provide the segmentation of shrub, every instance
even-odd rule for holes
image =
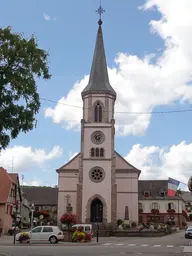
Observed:
[[[119,226],[123,224],[123,220],[122,219],[118,219],[117,222],[117,226]]]
[[[80,242],[84,240],[85,240],[86,236],[86,234],[87,233],[83,232],[77,230],[73,233],[72,237],[72,241],[75,242]]]
[[[14,229],[9,229],[8,231],[8,235],[13,235],[14,233]]]
[[[135,228],[137,226],[136,223],[137,222],[132,222],[131,225],[132,228]]]

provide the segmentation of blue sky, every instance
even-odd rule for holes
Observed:
[[[41,100],[41,110],[37,117],[38,121],[37,128],[29,133],[19,135],[18,139],[12,141],[6,151],[1,154],[0,162],[9,170],[18,171],[24,174],[26,184],[57,184],[57,175],[55,170],[66,162],[75,153],[80,150],[80,132],[73,129],[66,130],[66,125],[71,121],[64,118],[56,123],[54,117],[58,115],[56,107],[59,100],[65,96],[60,106],[63,110],[62,116],[67,115],[73,119],[76,108],[72,107],[64,108],[66,103],[77,106],[81,106],[80,98],[77,102],[74,96],[67,98],[71,89],[89,74],[90,70],[96,37],[98,16],[95,12],[99,5],[99,0],[90,1],[86,0],[80,1],[50,0],[18,1],[8,0],[1,3],[0,16],[0,22],[3,27],[10,25],[15,32],[23,32],[27,38],[34,33],[38,39],[39,47],[49,51],[49,62],[52,79],[47,82],[41,80],[37,81],[40,97],[48,100]],[[130,1],[124,0],[118,1],[103,0],[103,6],[106,11],[103,18],[103,28],[105,45],[111,84],[116,83],[114,70],[122,76],[116,79],[122,83],[114,85],[119,97],[116,110],[120,112],[138,112],[165,111],[191,108],[190,104],[192,97],[190,84],[191,76],[189,69],[191,57],[184,52],[184,46],[180,44],[179,36],[186,42],[192,38],[187,24],[179,24],[182,13],[179,14],[179,8],[172,8],[173,1],[169,0],[163,4],[157,0],[151,1],[138,0]],[[143,171],[143,178],[166,178],[170,176],[186,182],[189,176],[192,163],[189,156],[192,152],[191,112],[167,114],[140,115],[142,125],[138,125],[139,120],[136,118],[131,121],[130,114],[125,113],[120,116],[117,123],[122,130],[125,124],[131,125],[124,130],[123,135],[117,132],[116,143],[116,150]],[[51,108],[53,115],[46,118],[45,113],[46,108]],[[145,57],[151,54],[156,54],[150,61],[144,61]],[[127,98],[123,98],[122,88],[126,88]],[[162,23],[151,25],[151,20],[162,21]],[[146,10],[137,8],[147,3]],[[183,1],[183,6],[188,10],[187,1]],[[57,147],[52,155],[48,155],[56,145]],[[120,100],[124,100],[124,107],[120,107]],[[114,61],[118,57],[120,52],[120,63]],[[75,117],[76,123],[82,116]],[[183,30],[178,25],[186,26]],[[130,91],[135,97],[130,98]],[[176,0],[178,6],[182,2]],[[175,50],[173,43],[179,48]],[[178,72],[182,72],[177,80]],[[41,153],[41,161],[37,159]],[[187,143],[181,144],[184,140]],[[122,77],[126,77],[124,82]],[[136,119],[137,124],[133,124]],[[154,98],[152,93],[154,89]]]

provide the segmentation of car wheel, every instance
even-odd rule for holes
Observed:
[[[186,234],[185,236],[186,240],[188,237]]]
[[[50,243],[52,244],[56,244],[58,241],[56,236],[51,236],[49,239]]]

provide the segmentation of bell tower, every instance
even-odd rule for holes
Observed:
[[[101,6],[97,11],[100,15],[100,18],[98,22],[98,29],[95,48],[89,80],[88,84],[82,92],[83,108],[83,118],[81,121],[81,142],[80,165],[79,175],[78,196],[79,203],[78,215],[80,216],[82,223],[97,222],[95,221],[112,223],[116,221],[116,217],[114,213],[116,210],[116,206],[113,197],[115,186],[115,181],[114,177],[115,173],[114,137],[115,133],[114,107],[116,98],[116,93],[110,84],[105,53],[103,36],[101,15],[104,11]]]

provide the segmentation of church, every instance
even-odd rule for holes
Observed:
[[[141,171],[136,168],[126,161],[115,149],[114,141],[115,137],[115,121],[114,117],[115,103],[117,96],[115,91],[111,85],[109,79],[106,60],[102,28],[102,21],[100,18],[98,24],[99,25],[97,35],[95,48],[89,80],[88,84],[82,92],[83,110],[81,124],[81,139],[80,152],[71,160],[60,168],[56,170],[58,174],[58,223],[62,214],[66,212],[66,206],[70,203],[74,213],[78,216],[78,223],[93,223],[95,222],[116,224],[118,219],[126,219],[130,222],[134,222],[138,223],[138,181]]]

